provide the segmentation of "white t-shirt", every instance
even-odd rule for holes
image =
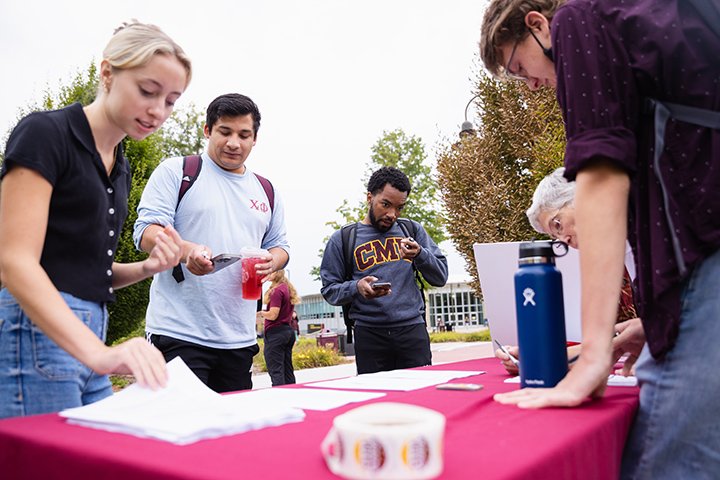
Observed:
[[[187,192],[175,210],[182,173],[182,157],[168,159],[162,162],[151,175],[138,207],[138,217],[134,229],[134,241],[138,248],[145,228],[151,224],[165,225],[172,224],[183,239],[209,246],[214,256],[223,253],[238,253],[244,247],[266,248],[280,247],[289,252],[285,228],[283,202],[276,192],[272,211],[262,185],[254,174],[247,169],[244,174],[231,173],[217,166],[207,154],[203,152],[201,169],[193,186]],[[169,270],[155,275],[150,290],[150,300],[146,317],[147,333],[164,335],[213,348],[229,349],[242,348],[256,344],[255,316],[258,302],[242,299],[241,278],[241,262],[209,275],[195,276],[182,266],[185,280],[178,284]]]

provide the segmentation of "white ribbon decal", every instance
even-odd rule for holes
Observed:
[[[525,288],[523,292],[524,299],[523,306],[527,306],[528,303],[530,303],[534,306],[536,306],[534,299],[535,291],[530,288]]]

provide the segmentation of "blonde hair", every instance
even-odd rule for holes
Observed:
[[[284,268],[273,273],[270,278],[271,284],[264,296],[263,300],[265,304],[269,303],[270,295],[275,288],[281,284],[286,284],[288,288],[290,296],[290,304],[296,305],[301,303],[301,299],[296,290],[287,277]]]
[[[144,66],[150,61],[154,55],[158,54],[175,56],[185,69],[186,73],[186,87],[190,82],[192,74],[192,66],[190,60],[182,48],[158,27],[154,25],[141,23],[133,19],[130,23],[125,23],[115,30],[114,34],[109,41],[103,52],[103,59],[107,61],[113,69],[130,69]]]
[[[493,0],[486,10],[481,27],[480,56],[486,68],[493,76],[500,77],[504,74],[503,56],[500,49],[509,43],[513,43],[523,39],[529,34],[525,22],[525,16],[532,11],[536,11],[545,16],[548,20],[552,20],[555,12],[567,0]]]

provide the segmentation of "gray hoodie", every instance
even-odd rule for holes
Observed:
[[[400,241],[405,236],[397,221],[388,232],[381,232],[371,225],[358,223],[353,256],[353,280],[345,281],[344,257],[340,230],[334,232],[326,246],[321,265],[322,295],[329,304],[338,305],[351,303],[350,316],[359,326],[389,326],[396,327],[424,323],[424,304],[419,288],[416,283],[412,266],[413,262],[426,281],[433,286],[443,286],[447,280],[448,270],[446,258],[421,225],[415,222],[417,232],[414,239],[423,248],[413,261],[401,260],[399,255]],[[380,281],[392,282],[392,294],[367,300],[358,293],[357,281],[368,275],[376,276]]]

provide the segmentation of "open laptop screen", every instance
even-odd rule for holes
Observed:
[[[491,337],[504,345],[518,345],[517,331],[516,310],[514,296],[514,275],[518,268],[518,254],[520,242],[503,242],[501,243],[474,243],[474,254],[483,296],[484,317],[488,321]],[[566,335],[568,341],[581,342],[579,255],[575,249],[569,249],[567,255],[556,259],[556,265],[562,274]]]

